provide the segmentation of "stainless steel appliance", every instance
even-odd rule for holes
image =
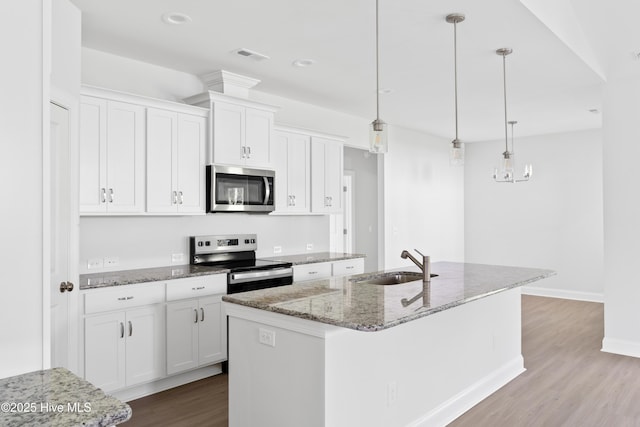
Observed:
[[[252,212],[267,213],[274,210],[274,188],[275,172],[271,170],[245,168],[241,167],[218,165],[208,165],[206,170],[207,180],[207,206],[208,212]]]
[[[194,236],[190,237],[190,263],[194,265],[207,265],[228,268],[230,272],[227,277],[227,293],[230,294],[291,284],[293,280],[293,269],[291,263],[256,259],[255,251],[257,247],[257,236],[253,234],[243,234],[241,235],[224,235]]]

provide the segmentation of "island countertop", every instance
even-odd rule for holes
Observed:
[[[385,329],[445,310],[500,292],[527,284],[554,275],[554,271],[542,269],[450,262],[437,262],[432,264],[432,273],[439,274],[428,284],[416,281],[393,285],[375,285],[351,281],[375,277],[381,273],[370,273],[302,283],[224,296],[223,301],[328,324],[363,331],[376,331]],[[411,268],[405,268],[400,270],[416,270]]]
[[[367,257],[363,254],[336,252],[314,252],[312,253],[286,255],[282,255],[269,257],[260,257],[260,259],[284,262],[289,262],[294,265],[299,265],[347,260]]]
[[[130,406],[113,397],[107,395],[102,391],[63,367],[32,372],[0,380],[0,402],[3,406],[0,412],[0,423],[3,427],[24,426],[42,426],[59,427],[84,426],[95,427],[110,426],[122,423],[130,419],[132,412]]]

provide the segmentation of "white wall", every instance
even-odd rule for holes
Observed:
[[[411,251],[415,248],[432,257],[432,261],[464,261],[464,169],[459,167],[450,167],[449,162],[450,141],[440,138],[391,126],[389,137],[389,151],[384,156],[384,180],[385,268],[391,268],[412,265],[410,261],[401,259],[400,254],[404,248]]]
[[[528,182],[510,184],[493,182],[492,173],[504,150],[504,140],[470,144],[466,148],[465,175],[465,261],[470,262],[544,268],[556,270],[558,275],[528,287],[528,292],[571,298],[602,301],[603,289],[603,210],[602,187],[602,131],[596,130],[518,138],[516,126],[516,157],[518,162],[531,162],[534,168],[534,177]]]
[[[87,260],[93,258],[118,257],[121,263],[111,270],[131,269],[171,265],[171,255],[175,253],[184,253],[184,261],[173,264],[189,264],[188,236],[195,235],[251,233],[258,233],[258,246],[257,255],[263,257],[273,256],[273,246],[282,246],[282,254],[294,254],[306,252],[306,243],[312,243],[315,251],[328,251],[328,216],[284,216],[216,213],[204,216],[182,217],[82,217],[80,223],[80,273],[91,273],[102,270],[87,270]]]
[[[43,365],[43,218],[42,214],[43,176],[43,129],[42,125],[44,100],[48,98],[48,71],[43,74],[43,54],[48,56],[49,47],[43,44],[43,19],[48,29],[50,18],[46,2],[35,0],[22,0],[4,8],[6,22],[0,28],[0,36],[4,58],[11,59],[3,61],[0,83],[0,179],[2,183],[3,201],[0,208],[1,215],[0,228],[0,257],[1,261],[0,278],[3,294],[0,300],[0,322],[2,333],[2,348],[0,352],[0,378],[40,369]]]
[[[603,121],[604,129],[604,237],[605,259],[605,336],[602,350],[640,357],[640,280],[637,267],[640,259],[640,184],[636,173],[640,151],[640,128],[637,123],[640,112],[640,79],[611,81],[606,84]]]

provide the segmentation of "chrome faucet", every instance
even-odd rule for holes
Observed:
[[[405,259],[409,258],[423,273],[423,282],[430,282],[431,277],[431,273],[430,256],[426,256],[416,249],[414,249],[422,258],[422,264],[406,250],[403,250],[401,254],[401,258]]]

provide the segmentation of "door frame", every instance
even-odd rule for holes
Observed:
[[[69,292],[69,314],[70,318],[69,327],[70,347],[68,353],[68,369],[79,374],[79,330],[78,326],[79,316],[78,311],[79,289],[79,223],[78,170],[79,152],[78,138],[79,130],[79,94],[75,95],[51,84],[47,110],[43,124],[43,213],[43,350],[43,370],[51,367],[51,298],[51,246],[52,230],[50,224],[51,195],[49,188],[49,181],[51,174],[51,146],[50,123],[51,117],[49,113],[50,103],[55,104],[67,110],[69,115],[69,164],[70,202],[68,266],[69,279],[75,286],[74,292]]]

